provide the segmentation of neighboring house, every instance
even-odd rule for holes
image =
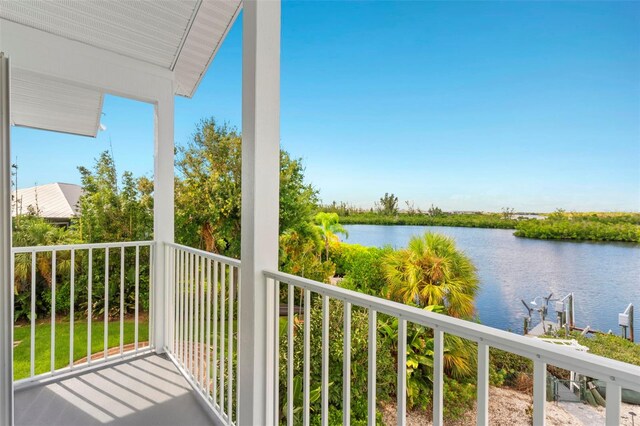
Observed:
[[[61,225],[69,225],[73,217],[78,213],[80,196],[82,195],[82,189],[79,185],[63,183],[53,183],[15,190],[13,194],[12,216],[34,212],[54,224]]]

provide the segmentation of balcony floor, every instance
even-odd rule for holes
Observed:
[[[15,396],[15,426],[58,425],[70,426],[109,425],[194,425],[210,425],[213,421],[196,399],[191,387],[174,366],[172,362],[158,355],[150,355],[145,357],[81,374],[52,383],[16,391]]]

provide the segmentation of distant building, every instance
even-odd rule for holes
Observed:
[[[44,218],[52,223],[60,225],[69,225],[73,217],[76,216],[79,210],[79,200],[82,193],[82,189],[79,185],[63,183],[52,183],[17,190],[13,193],[14,201],[12,204],[12,216],[14,217],[18,214],[26,214],[33,212]]]

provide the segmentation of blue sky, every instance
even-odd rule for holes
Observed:
[[[282,13],[282,86],[281,143],[292,155],[303,158],[307,179],[319,190],[323,202],[344,201],[366,208],[387,191],[424,209],[433,203],[447,210],[499,210],[507,205],[521,211],[580,210],[640,210],[640,2],[515,2],[284,2]],[[91,165],[100,152],[112,146],[119,169],[151,176],[153,168],[153,108],[148,105],[110,96],[105,99],[103,122],[108,128],[95,139],[17,128],[13,130],[13,155],[19,163],[19,187],[56,181],[79,183],[78,165]],[[235,24],[193,99],[177,98],[175,135],[178,145],[187,142],[197,121],[208,115],[241,127],[241,18]]]

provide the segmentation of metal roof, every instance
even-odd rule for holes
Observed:
[[[30,0],[0,0],[0,21],[10,22],[150,64],[161,69],[173,71],[175,94],[188,97],[193,96],[203,76],[242,7],[240,0],[156,0],[152,1],[122,0],[65,0],[48,1]],[[104,93],[53,79],[44,74],[21,70],[18,65],[12,72],[12,124],[91,136],[96,136]]]
[[[78,211],[78,203],[82,193],[82,188],[78,185],[63,183],[53,183],[21,189],[19,189],[13,193],[15,201],[12,206],[12,216],[19,214],[25,214],[31,211],[38,212],[39,216],[49,219],[68,219],[76,215]]]

